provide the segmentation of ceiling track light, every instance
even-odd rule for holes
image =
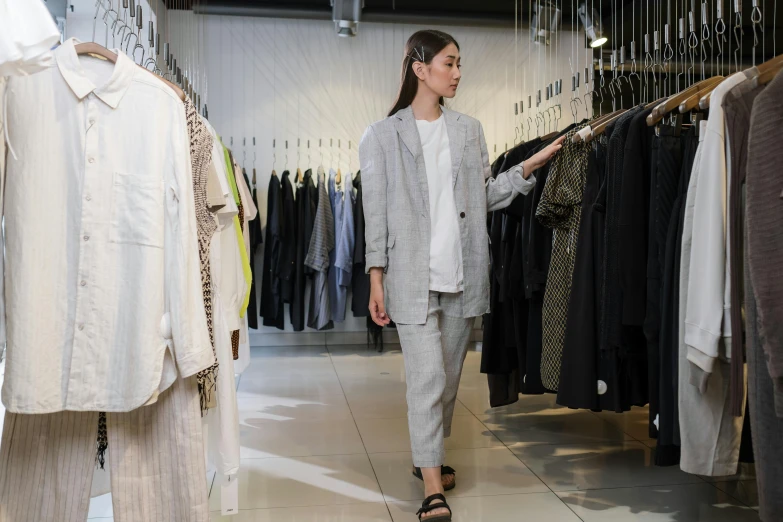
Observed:
[[[556,33],[559,29],[561,15],[561,11],[549,1],[545,2],[537,2],[534,6],[531,23],[530,37],[532,42],[538,45],[549,45],[552,33]]]
[[[580,20],[585,28],[586,37],[589,41],[589,46],[592,48],[597,48],[607,43],[608,39],[603,34],[602,24],[598,13],[594,8],[589,10],[585,2],[580,4],[577,12]]]
[[[364,0],[331,0],[331,5],[333,9],[333,20],[339,37],[355,37],[358,33],[358,25],[360,21],[362,9],[364,8]]]

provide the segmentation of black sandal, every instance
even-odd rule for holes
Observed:
[[[438,493],[428,497],[423,501],[421,509],[417,513],[420,522],[422,521],[422,515],[425,515],[430,512],[439,509],[447,509],[450,513],[447,515],[438,515],[425,518],[424,522],[452,522],[452,510],[446,502],[446,497],[442,494]],[[435,500],[441,501],[433,505],[432,502]]]
[[[455,475],[455,480],[448,487],[444,487],[444,491],[450,491],[456,487],[456,471],[449,466],[441,466],[441,475]],[[420,467],[414,467],[413,475],[418,479],[423,481],[423,476]]]

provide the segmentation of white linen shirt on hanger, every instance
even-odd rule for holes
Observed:
[[[426,170],[429,195],[431,228],[429,290],[452,293],[462,292],[463,278],[462,251],[457,209],[454,199],[452,165],[448,134],[443,113],[439,118],[432,122],[424,120],[416,120],[422,147]]]
[[[160,388],[165,353],[170,350],[181,378],[191,376],[214,363],[202,298],[188,134],[183,103],[170,88],[118,50],[117,64],[76,54],[72,38],[55,51],[56,66],[29,77],[12,77],[7,84],[9,137],[17,158],[9,157],[5,174],[5,209],[7,357],[2,399],[8,411],[27,414],[56,412],[61,410],[126,412],[145,404]]]

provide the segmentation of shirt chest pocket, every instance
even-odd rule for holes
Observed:
[[[164,242],[164,221],[165,217],[164,186],[162,180],[118,173],[113,174],[110,233],[109,240],[113,243],[138,245],[159,248],[163,248]]]

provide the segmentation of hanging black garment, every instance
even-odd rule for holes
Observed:
[[[281,294],[284,302],[289,303],[293,302],[296,255],[296,231],[297,227],[294,194],[289,171],[285,170],[281,179],[282,193],[282,212],[281,243],[279,263],[279,277],[281,281]]]
[[[680,263],[685,204],[693,164],[698,143],[698,138],[695,126],[691,128],[681,139],[683,155],[678,174],[678,184],[669,222],[665,243],[662,247],[661,320],[659,339],[660,386],[659,391],[659,430],[655,461],[656,465],[665,466],[678,464],[680,459],[680,437],[678,397],[679,347],[679,309]]]
[[[491,240],[492,270],[490,293],[490,313],[484,316],[484,339],[482,345],[482,372],[488,374],[488,384],[490,392],[490,406],[496,407],[516,402],[520,393],[540,393],[540,377],[531,379],[533,386],[528,386],[528,345],[531,334],[528,325],[530,311],[525,293],[525,281],[523,272],[524,244],[523,224],[525,213],[531,214],[532,193],[525,196],[519,194],[508,208],[489,214],[488,221]],[[497,160],[492,167],[494,175],[512,168],[530,156],[542,146],[540,139],[535,139],[519,145]],[[538,360],[533,363],[535,375],[539,375],[541,335],[540,323],[538,329]],[[535,173],[538,187],[542,182],[542,169]]]
[[[282,226],[282,191],[279,177],[272,175],[268,186],[267,209],[267,223],[264,255],[261,296],[261,305],[260,316],[264,318],[263,325],[276,327],[280,329],[284,329],[284,321],[283,302],[278,274],[278,262],[280,257]]]
[[[302,183],[297,185],[295,206],[296,210],[296,235],[295,239],[296,251],[296,258],[294,268],[293,294],[290,306],[290,314],[293,331],[303,331],[305,323],[305,293],[307,277],[304,262],[309,244],[309,240],[306,240],[307,231],[312,231],[315,215],[315,206],[317,202],[317,190],[312,182],[312,173],[309,169],[304,173]]]
[[[599,403],[602,409],[617,412],[627,411],[633,406],[643,406],[648,403],[649,395],[647,379],[648,369],[646,342],[641,325],[625,323],[623,319],[623,297],[621,272],[622,252],[626,248],[622,241],[623,233],[621,225],[622,213],[622,196],[626,182],[638,185],[639,172],[628,173],[625,168],[625,158],[630,152],[627,139],[631,128],[640,113],[646,112],[641,106],[630,110],[617,120],[615,129],[610,139],[607,154],[605,247],[604,254],[604,279],[602,285],[603,306],[601,316],[601,342],[602,356],[600,368],[601,379],[607,384],[607,393],[601,396]]]
[[[365,237],[365,222],[363,208],[363,200],[361,178],[361,171],[358,171],[353,180],[353,185],[356,190],[356,196],[353,207],[355,242],[353,262],[352,289],[352,302],[351,307],[354,317],[369,317],[370,281],[370,275],[365,273],[365,252],[366,248]]]
[[[661,395],[663,387],[670,388],[676,375],[665,375],[667,369],[661,367],[660,333],[662,316],[671,304],[662,302],[663,268],[665,264],[666,242],[673,209],[678,190],[682,158],[682,144],[675,128],[667,126],[662,126],[654,142],[653,157],[653,167],[651,176],[647,276],[647,307],[644,325],[644,331],[648,346],[649,379],[650,389],[650,423],[658,417],[656,465],[675,465],[679,463],[679,447],[675,443],[674,425],[670,421],[672,412],[665,409],[672,404],[665,401],[662,411]]]
[[[618,243],[624,247],[619,250],[618,270],[623,297],[622,312],[624,325],[643,325],[646,309],[648,234],[652,160],[652,144],[656,129],[647,125],[646,119],[653,109],[641,111],[634,117],[628,130],[623,161],[623,182],[620,192],[618,212],[618,220],[619,232]]]
[[[522,378],[522,394],[543,394],[551,391],[544,387],[541,375],[541,363],[543,347],[543,301],[551,256],[553,240],[552,230],[541,225],[535,215],[548,179],[550,163],[535,172],[537,181],[532,193],[526,198],[521,225],[522,257],[522,270],[525,296],[528,310],[525,373]],[[547,143],[539,143],[539,145],[531,150],[526,159],[545,147]],[[570,127],[563,132],[569,131]]]
[[[490,313],[483,315],[483,327],[481,372],[488,374],[488,384],[490,392],[490,406],[495,407],[512,403],[518,401],[519,387],[518,364],[513,335],[513,318],[508,317],[511,307],[503,302],[504,293],[501,289],[504,267],[503,220],[505,219],[501,210],[488,213],[488,228],[490,247],[491,272],[490,277]],[[501,154],[490,167],[494,178],[501,172],[506,156]],[[508,336],[508,327],[512,328],[512,336]]]
[[[490,249],[490,264],[491,268],[490,283],[490,313],[483,315],[483,331],[481,372],[489,374],[497,373],[502,374],[508,373],[516,366],[514,358],[509,359],[509,352],[506,348],[504,312],[500,304],[500,280],[502,276],[503,266],[502,236],[503,218],[501,211],[494,211],[487,214]],[[502,154],[493,162],[491,169],[493,177],[500,173],[505,158]]]
[[[250,298],[247,311],[248,324],[249,328],[258,329],[258,310],[255,280],[255,253],[261,242],[260,217],[259,213],[256,213],[256,217],[252,220],[248,222],[250,250],[248,253],[250,267],[252,272],[251,281]],[[246,173],[243,168],[243,173],[247,187],[250,187],[250,181]],[[251,190],[251,195],[254,205],[256,198],[256,188]]]
[[[557,403],[571,408],[600,409],[597,382],[599,378],[600,341],[599,320],[602,303],[602,291],[606,200],[605,167],[607,138],[603,136],[595,145],[588,158],[587,175],[581,210],[582,214],[577,242],[577,256],[574,269],[571,297],[569,306],[561,365],[561,384],[558,390]],[[610,126],[606,131],[607,136],[614,129]]]
[[[625,247],[620,241],[622,234],[620,230],[621,200],[623,185],[625,181],[624,160],[628,131],[639,108],[635,108],[628,111],[614,122],[612,132],[607,141],[606,174],[606,206],[603,261],[604,266],[601,284],[602,303],[600,311],[600,349],[615,353],[626,348],[623,344],[623,331],[622,308],[623,296],[620,280],[620,251]]]

